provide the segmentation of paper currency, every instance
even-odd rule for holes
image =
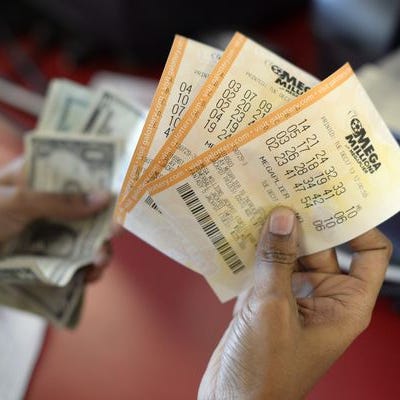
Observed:
[[[16,238],[3,246],[0,261],[0,303],[10,305],[44,315],[51,321],[59,325],[72,327],[79,315],[83,290],[82,280],[76,280],[77,271],[91,263],[103,242],[109,237],[112,212],[112,205],[108,209],[94,217],[78,221],[37,220],[30,225]],[[118,142],[115,138],[91,138],[74,135],[47,134],[31,135],[27,136],[26,159],[29,185],[35,190],[64,193],[86,193],[91,191],[111,188],[117,166]]]
[[[2,250],[3,257],[0,261],[0,271],[7,270],[9,279],[13,271],[21,281],[25,275],[29,281],[33,277],[25,272],[29,270],[38,280],[51,285],[63,286],[67,284],[75,273],[77,269],[91,262],[96,252],[110,233],[110,219],[112,211],[111,205],[107,210],[92,218],[72,222],[39,220],[29,225],[21,235],[6,244]],[[87,193],[94,190],[109,189],[113,181],[116,168],[118,143],[113,139],[94,139],[68,136],[44,135],[32,135],[27,137],[27,157],[28,183],[34,190],[61,193]],[[3,275],[3,281],[7,278]]]
[[[119,193],[132,155],[132,149],[136,148],[145,118],[146,112],[142,107],[127,100],[119,95],[108,90],[102,90],[96,94],[92,100],[90,107],[78,130],[84,134],[100,137],[110,137],[122,139],[123,145],[120,146],[119,163],[119,167],[112,186],[114,192]]]
[[[80,312],[84,294],[84,273],[77,273],[67,285],[63,287],[56,287],[43,284],[25,284],[21,283],[9,284],[0,283],[0,304],[30,312],[32,312],[44,317],[54,324],[63,327],[74,328],[79,320]]]
[[[113,205],[108,209],[92,218],[79,221],[59,221],[39,220],[32,223],[15,239],[3,244],[0,256],[0,302],[40,314],[58,325],[71,327],[79,318],[83,288],[82,279],[77,279],[81,269],[92,262],[96,253],[104,241],[109,238]],[[28,185],[36,190],[61,193],[87,193],[100,190],[110,191],[114,188],[117,174],[121,169],[120,154],[124,136],[104,136],[89,135],[77,130],[91,113],[91,105],[100,95],[69,81],[62,80],[53,82],[48,93],[44,109],[37,127],[33,133],[27,135],[25,161]],[[135,125],[129,131],[136,136]]]
[[[50,130],[61,133],[69,132],[74,130],[80,126],[81,122],[85,116],[94,95],[90,90],[81,85],[65,79],[56,79],[51,82],[46,97],[45,103],[36,128],[39,134],[45,130]]]
[[[33,135],[28,138],[27,148],[28,156],[28,183],[34,190],[63,193],[87,193],[97,190],[107,190],[111,187],[117,169],[118,141],[112,138],[105,139],[80,137],[58,137],[54,135]],[[35,228],[36,236],[31,226],[27,240],[19,239],[19,253],[25,254],[31,249],[39,255],[45,255],[53,257],[59,257],[59,262],[52,267],[57,271],[64,271],[64,274],[54,272],[50,274],[47,267],[47,275],[53,284],[64,285],[75,272],[74,268],[65,266],[80,260],[86,264],[93,259],[95,253],[110,234],[110,215],[113,207],[92,218],[68,223],[56,221],[46,222],[41,226]],[[42,237],[47,234],[49,238]]]

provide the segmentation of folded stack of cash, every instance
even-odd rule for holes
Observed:
[[[78,84],[65,80],[54,80],[49,87],[44,107],[35,130],[26,136],[25,165],[28,183],[34,190],[61,193],[87,193],[102,190],[117,194],[130,159],[130,149],[136,145],[145,116],[143,110],[115,93],[107,91],[92,91]],[[28,226],[22,234],[3,247],[0,262],[0,303],[40,314],[58,326],[74,327],[78,320],[84,288],[85,266],[90,265],[101,246],[110,235],[113,206],[92,218],[73,222],[40,220]]]

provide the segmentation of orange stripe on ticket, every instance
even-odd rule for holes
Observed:
[[[142,132],[133,155],[122,186],[118,200],[118,205],[115,212],[115,218],[120,221],[119,213],[119,209],[125,197],[133,187],[135,183],[139,178],[146,158],[156,133],[169,96],[177,74],[187,45],[188,39],[182,36],[176,35],[173,42],[168,58],[154,96],[152,102],[149,112],[142,130]]]
[[[134,188],[126,196],[118,211],[119,215],[124,219],[127,211],[130,211],[138,202],[145,186],[148,182],[156,178],[167,164],[171,157],[187,135],[206,106],[208,102],[222,81],[240,52],[247,38],[240,33],[236,33],[223,53],[221,58],[214,68],[202,87],[194,100],[185,113],[181,120],[159,151],[154,159],[146,170],[138,180]]]
[[[139,177],[146,155],[147,155],[161,119],[164,110],[182,60],[188,40],[182,36],[176,35],[162,75],[155,94],[145,123],[135,151],[128,169],[126,177],[128,178],[122,187],[122,194],[125,195],[126,186],[131,182],[135,182]]]
[[[354,74],[352,69],[349,64],[345,65],[313,88],[275,111],[229,138],[213,147],[175,170],[156,180],[148,183],[145,188],[142,188],[142,195],[146,192],[152,194],[156,194],[167,189],[217,160],[223,156],[230,153],[266,132],[270,129],[307,108],[335,89]]]

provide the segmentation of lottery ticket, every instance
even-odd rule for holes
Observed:
[[[134,153],[119,196],[118,205],[121,203],[155,156],[160,148],[180,121],[186,109],[191,103],[220,57],[221,51],[212,47],[190,39],[177,35],[174,41],[154,98]],[[145,206],[141,215],[129,223],[129,230],[176,261],[190,268],[191,263],[187,257],[181,242],[168,223],[162,216],[151,200],[145,199]],[[116,206],[115,219],[120,220],[119,214],[120,206]]]
[[[308,90],[318,82],[315,78],[240,33],[236,33],[216,66],[201,89],[199,93],[171,134],[157,153],[149,166],[136,184],[119,204],[119,212],[120,222],[124,221],[126,214],[141,201],[141,208],[148,199],[140,199],[140,191],[146,183],[161,174],[170,171],[192,158],[196,155],[233,135],[242,128],[252,124],[266,115],[273,110]],[[129,229],[129,222],[124,225]]]
[[[175,248],[170,238],[174,231],[165,219],[151,196],[140,190],[146,182],[177,167],[215,144],[228,138],[244,127],[252,124],[283,104],[308,90],[318,82],[315,78],[272,52],[241,34],[237,32],[234,36],[217,65],[211,72],[197,96],[188,107],[187,112],[175,120],[174,130],[167,129],[168,139],[157,140],[147,164],[134,155],[125,181],[128,182],[117,206],[116,217],[130,231],[143,236],[143,232],[154,241],[161,239],[160,232],[166,236],[164,243],[168,243],[168,251],[176,254],[182,252],[181,240],[177,241],[180,245]],[[187,254],[180,256],[180,262],[193,268],[193,264]],[[156,93],[153,104],[162,104],[162,96]],[[145,170],[139,180],[137,170]],[[162,136],[159,129],[154,138]],[[169,121],[174,119],[166,113]],[[178,108],[176,103],[173,107]]]
[[[252,269],[259,233],[269,211],[276,205],[284,205],[295,209],[300,225],[299,255],[306,255],[339,245],[376,226],[400,210],[400,149],[349,65],[345,65],[331,76],[302,95],[171,172],[149,183],[146,189],[160,208],[163,214],[180,234],[187,253],[191,254],[196,269],[202,271],[220,299],[224,301],[235,296],[251,284]]]

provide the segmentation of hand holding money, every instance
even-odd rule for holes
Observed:
[[[0,224],[2,228],[0,232],[0,245],[16,237],[32,222],[39,219],[51,219],[68,220],[83,219],[92,216],[101,211],[108,206],[111,199],[109,193],[105,192],[92,193],[88,194],[64,194],[40,192],[31,189],[24,184],[23,179],[23,157],[12,162],[11,164],[0,171]]]
[[[25,228],[38,219],[78,220],[93,216],[109,206],[111,197],[109,192],[95,192],[84,195],[80,194],[58,194],[43,192],[37,192],[27,187],[23,171],[24,157],[18,157],[0,170],[0,224],[2,228],[0,235],[0,247],[14,238],[18,238]],[[109,242],[106,242],[97,253],[90,268],[86,273],[86,281],[92,281],[98,279],[109,261],[111,250]]]
[[[27,187],[23,170],[23,158],[18,158],[5,167],[0,172],[0,223],[2,227],[0,234],[0,248],[3,256],[10,253],[16,255],[19,249],[26,251],[26,243],[21,239],[29,237],[31,245],[31,258],[47,249],[48,240],[44,226],[39,224],[39,229],[34,230],[30,228],[39,221],[52,220],[79,220],[94,216],[105,209],[109,204],[111,199],[108,192],[95,192],[86,195],[78,194],[64,194],[41,192],[35,191]],[[13,271],[3,269],[0,273],[3,277],[3,281],[0,285],[0,302],[5,305],[24,309],[44,316],[54,323],[72,327],[78,320],[84,282],[97,279],[100,275],[109,261],[110,253],[109,245],[105,243],[98,251],[91,265],[87,267],[85,276],[79,274],[71,279],[64,288],[40,284],[26,283],[27,272],[20,269]],[[30,231],[31,235],[23,234]]]
[[[26,136],[25,167],[20,160],[0,172],[0,219],[4,227],[0,241],[0,303],[40,314],[59,326],[73,327],[77,323],[82,303],[85,282],[97,279],[110,258],[110,246],[108,241],[111,235],[112,193],[117,191],[124,173],[127,144],[135,142],[142,119],[142,112],[128,101],[116,94],[103,91],[97,93],[67,80],[55,80],[50,86],[44,107],[35,131]],[[99,121],[95,127],[89,128],[94,121]]]

